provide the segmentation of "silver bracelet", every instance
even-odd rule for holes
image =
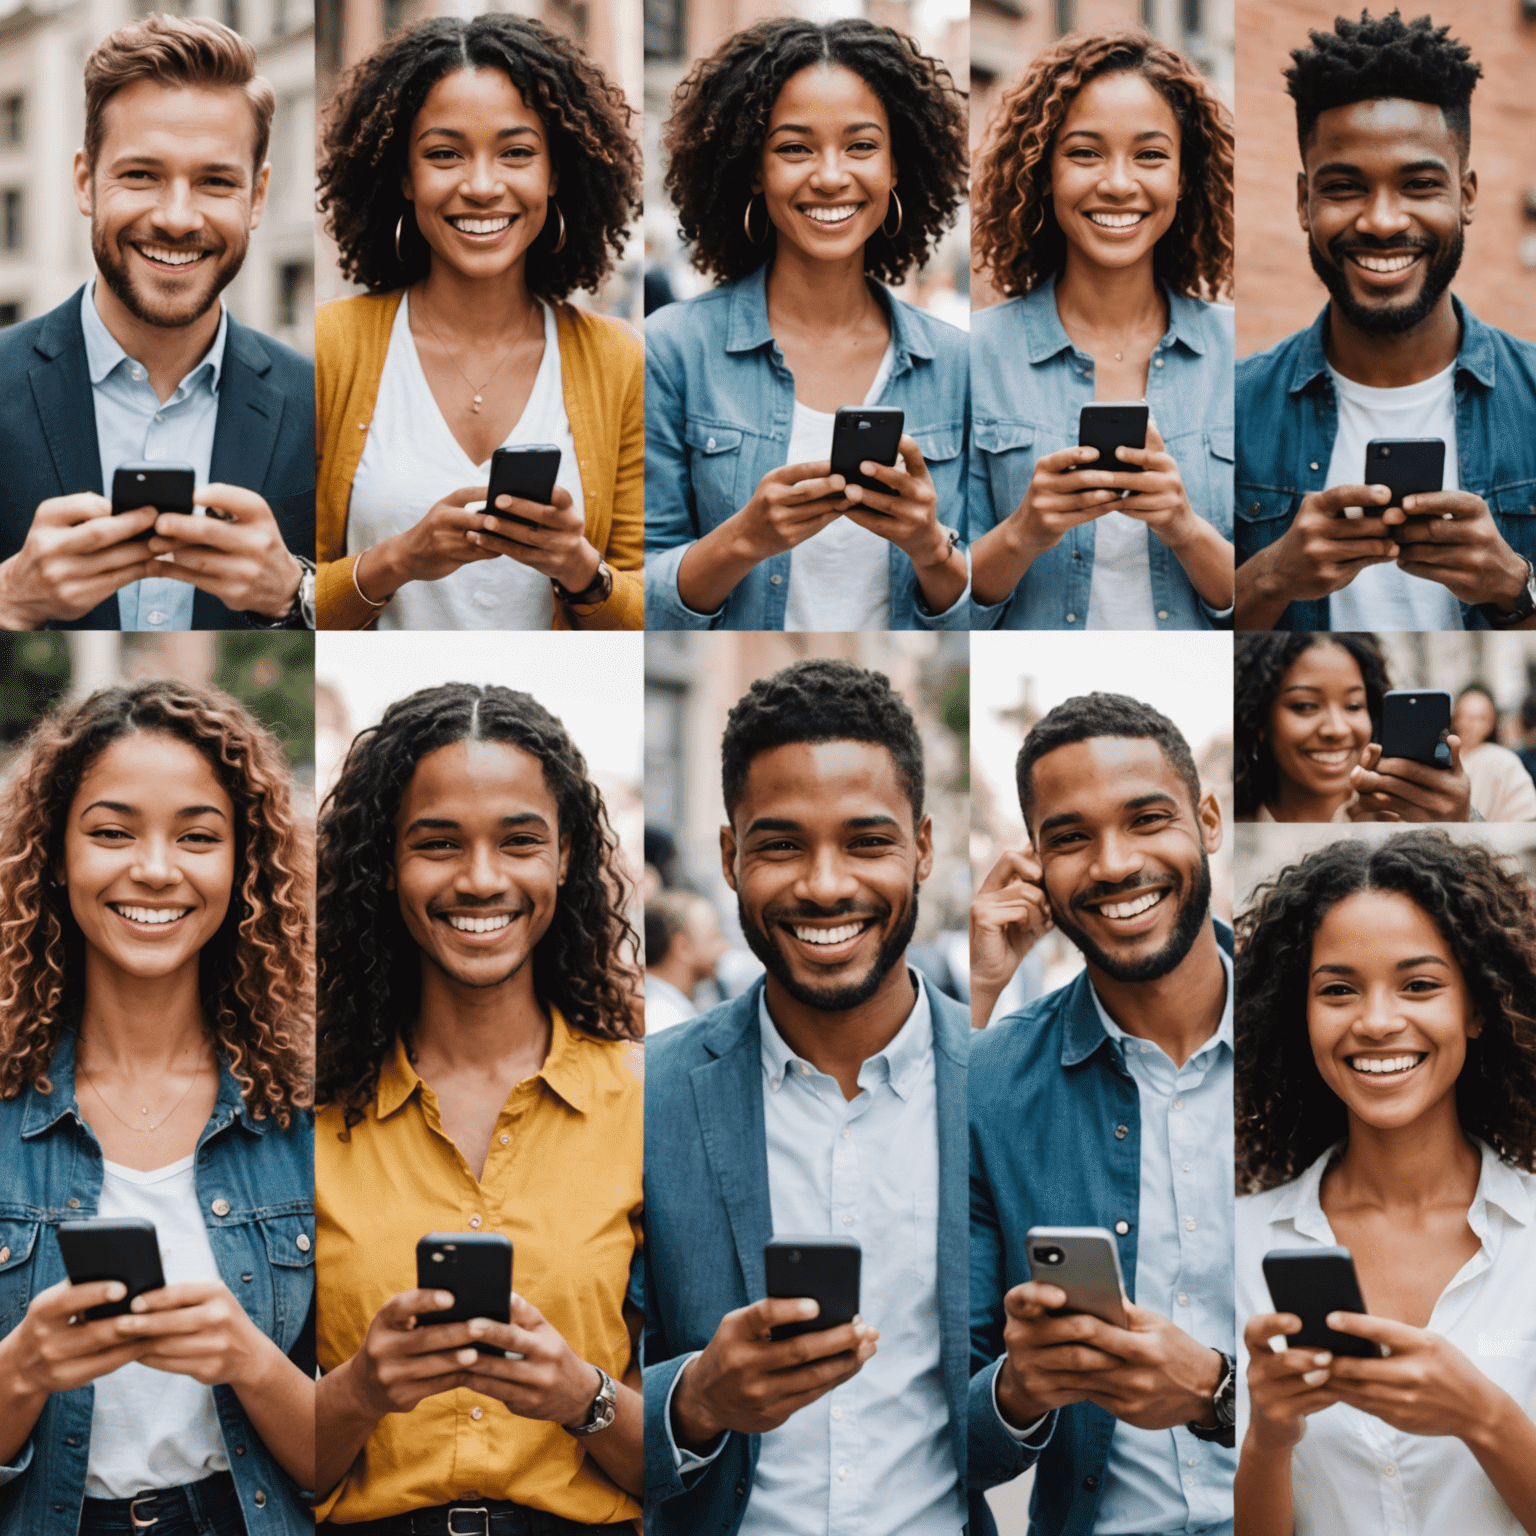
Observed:
[[[369,599],[362,591],[357,578],[357,568],[361,558],[361,551],[353,560],[351,571],[355,590],[360,598],[372,608],[381,608],[387,605],[389,598],[379,601]]]

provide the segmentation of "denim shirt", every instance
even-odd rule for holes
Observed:
[[[1080,409],[1095,399],[1093,359],[1074,345],[1058,318],[1055,275],[1030,293],[973,314],[970,339],[974,432],[966,539],[972,543],[1013,514],[1022,501],[1040,458],[1078,443]],[[1232,395],[1235,311],[1165,290],[1169,326],[1152,353],[1145,392],[1152,419],[1178,465],[1192,509],[1229,541],[1233,535],[1230,507],[1233,467]],[[972,601],[972,628],[1086,630],[1095,548],[1095,523],[1089,520],[1068,531],[1055,547],[1036,558],[1009,597],[991,606]],[[1146,529],[1154,609],[1158,630],[1230,628],[1230,611],[1218,612],[1202,600],[1173,552],[1150,529]]]
[[[1312,326],[1261,353],[1244,358],[1236,366],[1236,412],[1242,427],[1236,477],[1237,562],[1240,566],[1285,534],[1304,496],[1324,489],[1337,428],[1337,401],[1325,355],[1326,306]],[[1462,335],[1455,362],[1456,438],[1461,488],[1483,498],[1505,542],[1519,555],[1536,561],[1536,345],[1484,324],[1452,296]],[[1285,630],[1324,631],[1330,628],[1328,598],[1290,603],[1274,627]],[[1477,606],[1461,604],[1466,628],[1490,628]]]
[[[783,630],[791,577],[791,553],[771,555],[744,577],[715,614],[700,614],[686,607],[678,592],[678,567],[694,541],[731,518],[749,502],[764,474],[787,463],[795,396],[794,379],[768,326],[765,265],[743,278],[655,312],[646,319],[646,628]],[[965,450],[969,421],[969,367],[966,334],[897,299],[878,283],[870,284],[889,321],[895,358],[879,404],[904,410],[904,432],[917,442],[936,490],[940,523],[965,533]],[[906,554],[889,546],[891,629],[965,629],[969,627],[970,583],[948,610],[935,616],[922,611],[915,569]]]
[[[193,1176],[220,1276],[257,1326],[309,1376],[314,1374],[313,1116],[298,1112],[288,1130],[249,1116],[227,1062],[223,1062],[214,1110],[198,1141]],[[104,1176],[100,1143],[79,1115],[75,1091],[75,1038],[65,1034],[50,1064],[51,1094],[32,1087],[0,1105],[0,1144],[4,1158],[0,1200],[0,1338],[16,1329],[34,1295],[67,1278],[55,1235],[59,1222],[96,1215]],[[94,1385],[51,1394],[16,1465],[0,1468],[0,1529],[35,1536],[74,1536],[81,1517],[89,1457]],[[220,1427],[248,1536],[309,1536],[315,1525],[305,1498],[262,1445],[231,1386],[213,1388]]]

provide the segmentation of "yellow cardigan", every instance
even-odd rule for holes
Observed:
[[[561,302],[554,304],[565,402],[585,500],[586,537],[605,557],[616,578],[611,596],[593,612],[580,614],[557,601],[553,629],[643,629],[643,347],[633,331],[623,323]],[[374,409],[400,293],[354,297],[320,306],[316,316],[318,626],[323,629],[365,628],[381,611],[360,597],[351,571],[357,557],[346,555],[346,523],[352,485]]]

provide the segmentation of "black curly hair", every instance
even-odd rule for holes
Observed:
[[[1278,792],[1278,774],[1274,756],[1265,734],[1282,678],[1299,656],[1315,645],[1333,645],[1347,652],[1356,662],[1364,685],[1373,741],[1380,737],[1383,697],[1391,685],[1385,659],[1375,636],[1367,633],[1330,632],[1324,633],[1239,632],[1234,639],[1234,815],[1244,820],[1255,817],[1260,806],[1273,802]]]
[[[1168,763],[1183,779],[1193,807],[1198,807],[1201,795],[1200,774],[1186,739],[1174,723],[1151,706],[1124,695],[1096,691],[1088,695],[1071,697],[1048,712],[1027,734],[1016,759],[1015,776],[1022,817],[1028,827],[1033,809],[1033,769],[1039,758],[1061,747],[1104,736],[1155,740]]]
[[[865,273],[893,283],[915,264],[921,265],[953,219],[967,186],[967,118],[965,99],[943,63],[922,53],[916,41],[891,28],[853,17],[825,23],[784,17],[760,21],[726,39],[709,57],[700,60],[677,88],[663,140],[668,159],[665,182],[695,266],[725,282],[741,278],[771,259],[777,239],[753,245],[742,224],[774,104],[790,77],[815,65],[842,66],[860,77],[879,99],[890,124],[892,162],[900,178],[901,221],[894,239],[878,231],[864,246]]]
[[[924,753],[918,727],[910,709],[891,686],[886,675],[835,659],[807,659],[792,664],[766,678],[757,679],[729,713],[722,741],[722,783],[725,806],[731,818],[744,794],[750,765],[758,754],[782,745],[847,740],[872,743],[886,748],[892,755],[899,784],[912,804],[914,826],[922,820],[924,799]]]
[[[419,1004],[420,958],[388,883],[394,866],[396,815],[418,762],[431,751],[463,741],[509,743],[537,757],[558,808],[559,835],[570,840],[566,873],[551,925],[532,952],[532,976],[537,998],[559,1009],[572,1028],[602,1040],[638,1038],[631,992],[638,938],[623,911],[628,885],[618,865],[618,846],[600,793],[588,776],[585,760],[559,721],[528,694],[498,686],[449,683],[419,691],[390,705],[379,724],[359,734],[321,811],[318,831],[317,1104],[342,1104],[347,1128],[361,1120],[398,1035],[410,1050],[409,1026]]]
[[[1436,28],[1428,15],[1406,23],[1396,9],[1378,20],[1362,9],[1359,23],[1338,17],[1333,32],[1309,31],[1312,47],[1292,50],[1293,66],[1284,72],[1288,91],[1296,103],[1298,141],[1304,157],[1321,111],[1366,100],[1393,98],[1417,101],[1439,107],[1465,161],[1470,146],[1472,93],[1483,69],[1470,58],[1470,48],[1449,36],[1449,25]]]
[[[318,197],[345,276],[375,292],[400,290],[426,276],[432,255],[400,186],[407,162],[409,129],[433,85],[455,70],[497,69],[506,75],[546,128],[566,233],[564,248],[556,253],[558,223],[552,213],[526,253],[525,278],[530,292],[549,300],[596,288],[625,250],[629,222],[641,212],[640,155],[628,127],[633,112],[621,92],[576,45],[537,21],[503,12],[464,18],[438,16],[398,32],[349,71],[325,115]],[[402,217],[400,257],[395,253],[395,230]]]
[[[1536,892],[1523,874],[1478,844],[1454,841],[1440,828],[1399,833],[1384,841],[1344,838],[1284,869],[1261,887],[1236,924],[1235,990],[1237,1167],[1239,1192],[1256,1192],[1290,1181],[1347,1134],[1347,1113],[1316,1067],[1307,1026],[1308,985],[1313,939],[1325,915],[1340,901],[1361,891],[1395,892],[1407,897],[1434,922],[1459,965],[1483,1030],[1467,1043],[1467,1057],[1455,1089],[1461,1129],[1484,1140],[1503,1160],[1536,1172]]]

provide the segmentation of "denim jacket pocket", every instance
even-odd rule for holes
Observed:
[[[315,1221],[309,1214],[293,1213],[258,1218],[258,1223],[265,1245],[273,1294],[274,1315],[271,1335],[285,1353],[291,1350],[305,1321],[314,1289]]]
[[[1260,550],[1277,541],[1285,532],[1299,507],[1302,498],[1299,493],[1279,488],[1238,485],[1235,494],[1237,561],[1241,563]]]
[[[979,509],[971,512],[973,535],[1007,519],[1020,503],[1033,475],[1037,454],[1035,445],[1037,430],[1032,424],[1005,420],[977,418],[973,425],[973,444],[978,453],[985,456],[991,503],[989,521],[978,523]]]
[[[1234,432],[1230,427],[1208,429],[1205,435],[1208,460],[1206,467],[1210,477],[1210,493],[1207,505],[1197,509],[1223,536],[1230,539],[1233,533],[1232,496],[1235,451]]]
[[[0,1219],[0,1337],[6,1337],[19,1322],[30,1301],[33,1276],[32,1262],[42,1223],[35,1220]]]
[[[705,419],[688,419],[684,426],[684,438],[689,450],[689,471],[701,535],[740,511],[741,500],[737,483],[743,456],[741,451],[745,434],[741,429]]]

